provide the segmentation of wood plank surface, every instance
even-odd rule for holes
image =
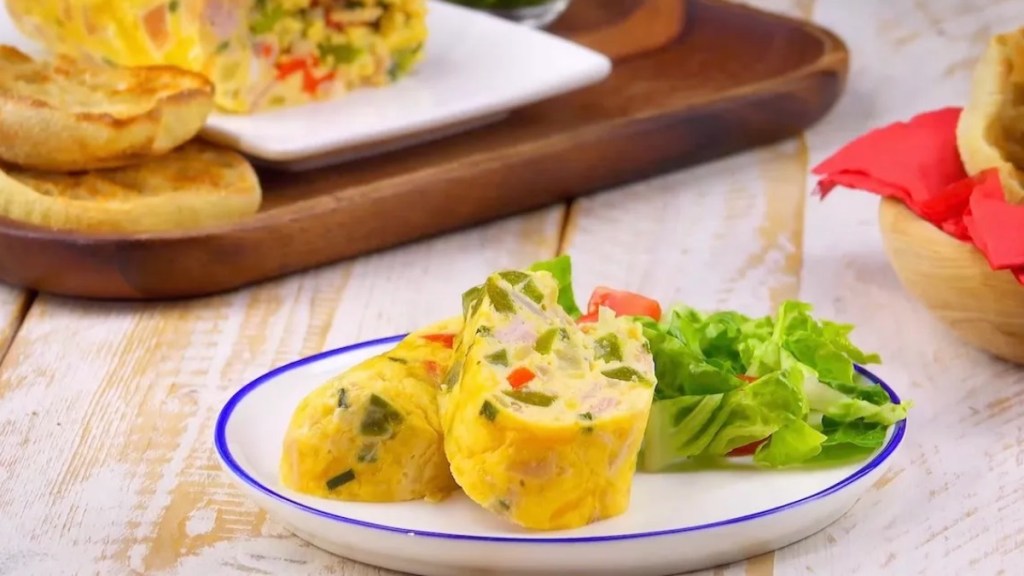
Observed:
[[[461,288],[478,282],[497,266],[520,266],[556,254],[564,208],[555,207],[512,219],[223,296],[168,304],[113,304],[40,297],[33,306],[0,371],[0,541],[0,575],[133,574],[377,574],[310,547],[279,528],[230,485],[216,461],[211,441],[215,416],[227,396],[245,382],[275,366],[327,348],[405,331],[457,312]]]
[[[808,168],[863,130],[935,107],[964,102],[971,67],[989,34],[1023,23],[1019,2],[839,0],[773,0],[752,2],[759,7],[810,17],[841,34],[853,53],[851,84],[837,108],[805,137],[578,200],[568,208],[554,207],[246,290],[203,300],[162,304],[102,304],[42,296],[33,304],[0,369],[0,575],[141,574],[164,576],[279,574],[374,576],[390,573],[327,555],[284,532],[231,486],[216,463],[210,441],[215,411],[240,384],[276,365],[330,347],[410,329],[455,311],[458,291],[497,267],[521,265],[563,250],[573,255],[581,298],[598,282],[643,291],[666,301],[765,313],[785,298],[808,299],[823,316],[857,323],[854,340],[884,356],[878,373],[915,401],[907,438],[890,471],[845,517],[819,534],[777,552],[704,572],[699,576],[778,576],[870,574],[917,576],[1018,574],[1024,551],[1024,518],[1019,501],[1024,478],[1024,372],[965,347],[904,292],[885,258],[877,225],[877,200],[863,193],[838,191],[824,204],[810,198]],[[19,291],[0,291],[0,346],[6,349],[28,297]]]
[[[1024,517],[1021,513],[1021,488],[1024,477],[1024,398],[1020,394],[1024,373],[1020,368],[993,359],[964,345],[902,289],[884,254],[878,223],[878,199],[860,192],[837,191],[828,201],[807,203],[801,297],[815,303],[820,314],[855,319],[858,327],[853,336],[866,347],[880,351],[884,362],[876,372],[916,402],[905,443],[886,475],[847,515],[817,536],[776,552],[776,576],[803,574],[890,574],[904,576],[1019,575],[1024,554]],[[883,0],[858,1],[856,11],[840,0],[817,1],[814,20],[841,31],[853,54],[849,94],[841,100],[828,122],[807,133],[812,165],[864,130],[942,106],[965,103],[973,65],[991,34],[1024,25],[1021,3],[1010,0],[979,3],[962,0],[894,2]]]

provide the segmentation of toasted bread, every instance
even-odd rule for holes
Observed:
[[[150,232],[191,229],[231,222],[255,213],[261,204],[261,188],[254,170],[245,158],[235,152],[196,140],[188,143],[165,155],[128,167],[73,174],[41,172],[9,168],[0,172],[0,215],[19,221],[43,227],[88,232]]]
[[[970,98],[959,119],[957,130],[958,148],[967,172],[973,175],[991,168],[998,170],[1007,201],[1014,203],[1024,203],[1024,27],[1016,31],[998,35],[991,39],[975,70]]]
[[[213,84],[203,75],[172,67],[119,68],[76,61],[66,57],[38,61],[11,47],[0,45],[0,161],[28,169],[69,172],[126,166],[169,151],[194,137],[202,127],[213,106]]]

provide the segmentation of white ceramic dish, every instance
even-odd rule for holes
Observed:
[[[346,161],[433,140],[501,119],[511,110],[599,82],[610,74],[612,65],[606,56],[557,36],[464,7],[432,0],[428,9],[429,36],[421,65],[409,76],[387,87],[360,89],[333,100],[246,115],[212,114],[202,134],[205,138],[239,150],[259,162],[287,169],[308,169]],[[34,54],[40,51],[17,31],[5,10],[0,10],[0,40]]]
[[[420,502],[385,504],[339,502],[302,495],[280,486],[277,473],[282,441],[294,406],[323,381],[360,361],[394,346],[401,335],[325,352],[278,368],[243,387],[225,404],[216,424],[215,445],[225,470],[258,505],[300,537],[332,553],[388,569],[430,576],[497,574],[520,575],[638,576],[675,574],[736,561],[782,547],[813,534],[842,516],[883,472],[905,435],[905,421],[891,428],[885,445],[871,458],[852,465],[826,469],[769,472],[742,468],[670,474],[637,474],[630,508],[624,515],[576,530],[555,532],[530,532],[507,524],[474,505],[461,492],[438,504]],[[865,376],[883,386],[898,403],[896,394],[872,374],[862,371]]]

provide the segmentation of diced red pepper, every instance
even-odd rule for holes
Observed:
[[[506,378],[513,389],[519,389],[526,386],[531,381],[535,378],[535,374],[527,368],[523,367],[519,367],[512,371]]]
[[[297,72],[300,72],[308,70],[309,64],[305,59],[297,58],[279,61],[276,66],[277,74],[276,76],[279,81],[286,78]]]
[[[448,348],[453,348],[454,346],[455,334],[429,334],[421,337],[424,339],[439,344]]]
[[[588,316],[597,314],[600,307],[606,307],[611,309],[619,316],[646,316],[660,322],[662,312],[660,304],[655,300],[636,293],[599,286],[594,290],[588,304]]]
[[[434,361],[429,360],[424,362],[424,366],[427,372],[431,377],[435,378],[439,378],[441,375],[441,368],[439,364]]]
[[[276,65],[277,74],[276,79],[283,80],[296,73],[301,72],[303,76],[302,88],[304,92],[311,94],[317,93],[321,85],[334,79],[335,75],[334,71],[330,72],[319,78],[314,75],[313,70],[319,60],[314,56],[311,55],[305,58],[295,58],[288,60],[283,60]]]
[[[321,85],[331,81],[335,76],[335,72],[330,72],[319,78],[314,77],[311,70],[304,75],[303,89],[306,93],[313,94],[317,93]]]
[[[754,454],[759,446],[767,441],[768,437],[737,448],[729,452],[726,456],[734,457],[745,456],[749,456]]]
[[[577,319],[577,324],[594,323],[598,322],[598,315],[596,312],[594,313],[584,315]]]
[[[745,382],[750,383],[754,382],[759,379],[756,377],[744,374],[738,374],[737,378],[744,381]]]

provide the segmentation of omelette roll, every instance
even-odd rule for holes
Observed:
[[[497,273],[465,294],[465,321],[452,364],[439,398],[446,452],[454,478],[470,498],[483,507],[523,527],[539,530],[569,529],[623,513],[628,506],[637,457],[653,397],[655,381],[653,360],[639,324],[603,308],[597,323],[580,327],[557,305],[558,284],[548,272],[529,273],[516,271]]]
[[[410,334],[394,348],[361,363],[323,384],[301,401],[294,412],[285,436],[280,465],[280,479],[285,487],[311,495],[347,501],[392,502],[426,499],[434,501],[442,499],[457,487],[450,473],[444,451],[437,405],[438,387],[452,358],[452,343],[462,319],[457,317]]]
[[[205,74],[216,85],[215,102],[222,110],[245,113],[260,109],[312,102],[339,95],[358,87],[386,85],[409,73],[421,57],[426,35],[426,0],[167,0],[6,0],[9,13],[21,32],[56,52],[129,66],[166,64]]]

